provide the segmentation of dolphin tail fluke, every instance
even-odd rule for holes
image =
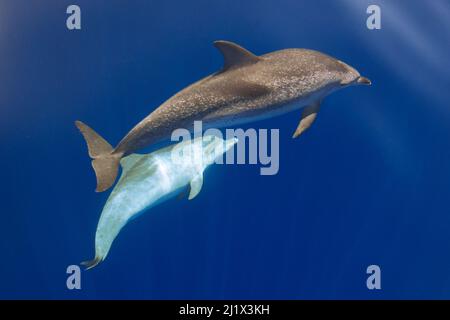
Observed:
[[[118,173],[121,156],[122,155],[113,153],[113,147],[97,133],[87,125],[80,121],[76,121],[75,124],[82,134],[87,144],[89,155],[92,159],[92,165],[96,174],[97,184],[96,192],[102,192],[110,188],[115,182]]]
[[[102,260],[100,257],[96,256],[94,259],[87,261],[80,262],[82,263],[80,264],[86,267],[86,270],[93,268],[99,264]]]

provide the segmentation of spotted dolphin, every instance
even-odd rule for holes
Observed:
[[[300,121],[293,135],[294,139],[308,129],[316,118],[323,98],[332,92],[348,86],[361,84],[370,85],[370,80],[361,76],[354,68],[339,60],[320,52],[307,49],[287,49],[273,52],[258,56],[234,43],[226,41],[217,41],[213,44],[223,54],[224,64],[221,70],[194,83],[177,93],[165,102],[134,127],[114,148],[92,129],[80,121],[75,122],[86,140],[97,180],[96,192],[101,192],[111,187],[116,180],[120,159],[138,150],[170,137],[172,131],[178,128],[192,129],[195,120],[202,120],[203,128],[230,126],[267,118],[303,108]]]
[[[215,136],[205,136],[181,142],[145,155],[132,154],[121,159],[122,175],[111,193],[104,207],[98,223],[95,239],[95,259],[81,263],[89,269],[95,266],[105,259],[115,238],[128,221],[143,212],[169,198],[183,192],[183,188],[188,185],[190,190],[188,198],[193,199],[201,190],[203,183],[203,171],[237,143],[237,139],[233,138],[225,140]]]

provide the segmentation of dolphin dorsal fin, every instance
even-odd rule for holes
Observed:
[[[261,59],[249,51],[238,45],[234,43],[227,41],[220,40],[214,42],[214,46],[221,52],[224,58],[224,65],[223,69],[227,70],[234,67],[257,62]]]
[[[144,155],[136,154],[132,154],[130,155],[125,157],[121,159],[120,163],[124,172],[128,170],[136,164]]]

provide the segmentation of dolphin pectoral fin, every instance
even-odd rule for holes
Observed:
[[[262,58],[260,58],[249,51],[238,45],[234,43],[227,41],[220,40],[214,42],[214,46],[221,52],[224,58],[224,64],[223,71],[225,71],[236,66],[258,62]]]
[[[299,136],[310,127],[315,120],[317,116],[317,114],[320,108],[320,101],[318,101],[304,108],[299,124],[293,135],[293,138],[297,138]]]
[[[201,174],[199,174],[191,180],[190,185],[190,192],[188,198],[190,200],[191,200],[197,196],[200,191],[202,187],[203,181],[203,175]]]

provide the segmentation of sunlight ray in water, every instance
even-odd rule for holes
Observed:
[[[445,52],[445,43],[441,46],[437,46],[435,41],[429,40],[429,36],[424,33],[421,29],[420,22],[415,21],[408,17],[408,7],[398,8],[393,2],[387,1],[379,1],[382,12],[382,28],[379,32],[389,32],[389,37],[383,38],[383,44],[367,36],[367,29],[361,28],[360,32],[360,40],[365,46],[370,47],[370,51],[377,53],[376,58],[380,60],[384,64],[388,63],[392,71],[392,75],[401,77],[402,80],[412,85],[415,91],[422,92],[423,95],[428,95],[436,102],[443,102],[444,97],[442,92],[445,80],[448,76],[444,67],[447,60]],[[360,13],[364,12],[366,3],[349,0],[343,1],[354,14],[348,14],[349,19],[354,19],[356,23],[360,23]],[[402,53],[397,49],[401,47],[409,48],[408,54]],[[420,5],[429,11],[428,3],[424,2]],[[431,100],[429,108],[439,104],[433,104]],[[449,110],[445,110],[449,116]]]

